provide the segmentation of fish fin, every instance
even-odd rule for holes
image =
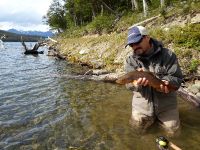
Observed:
[[[137,80],[133,80],[132,83],[134,86],[137,86]]]

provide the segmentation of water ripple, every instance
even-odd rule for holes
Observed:
[[[19,139],[25,139],[22,141],[31,140],[32,134],[39,134],[43,130],[49,126],[54,124],[60,121],[69,116],[69,102],[66,98],[64,103],[61,95],[63,91],[60,87],[61,82],[59,78],[52,77],[51,74],[60,74],[60,69],[62,68],[66,69],[66,63],[58,62],[55,60],[49,59],[43,55],[38,57],[28,56],[24,56],[20,47],[19,43],[14,43],[15,49],[12,44],[8,43],[7,50],[1,51],[0,54],[1,55],[0,60],[1,65],[0,68],[1,72],[0,73],[0,116],[0,134],[1,132],[0,141],[0,148],[2,147],[7,148],[14,147],[20,144]],[[63,67],[59,66],[60,63],[65,66]]]
[[[30,56],[24,56],[23,52],[23,48],[20,43],[5,43],[6,49],[0,51],[0,128],[0,149],[11,150],[16,149],[70,149],[70,147],[76,149],[114,149],[118,150],[125,149],[155,149],[155,134],[161,135],[157,128],[150,131],[148,135],[143,135],[138,138],[138,134],[133,132],[128,123],[131,110],[131,93],[123,87],[107,83],[107,84],[98,82],[74,80],[66,78],[62,75],[80,71],[82,68],[72,66],[64,61],[60,61],[50,58],[45,55],[38,55],[38,57]],[[200,130],[199,109],[195,113],[188,111],[186,113],[181,112],[180,114],[184,123],[182,124],[183,130],[183,135],[180,142],[191,140],[185,149],[197,149],[192,142],[200,143],[199,134]],[[188,139],[182,140],[184,136]],[[142,137],[143,142],[140,141]]]

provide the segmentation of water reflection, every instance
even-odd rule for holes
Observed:
[[[131,92],[125,89],[125,87],[114,84],[90,81],[70,80],[61,75],[66,74],[79,72],[82,68],[71,65],[64,61],[58,61],[45,55],[40,55],[37,57],[23,55],[23,50],[20,43],[6,43],[6,50],[0,51],[0,71],[0,145],[0,149],[81,149],[102,150],[106,149],[125,150],[137,150],[156,149],[155,138],[158,135],[165,135],[164,131],[156,124],[150,128],[148,132],[142,135],[134,131],[129,124],[129,119],[131,111]],[[184,149],[198,149],[198,144],[200,141],[198,134],[200,131],[199,109],[195,109],[183,101],[179,99],[180,114],[182,129],[181,135],[170,139],[179,146]]]

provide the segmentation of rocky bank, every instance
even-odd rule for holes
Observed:
[[[125,48],[127,31],[128,29],[124,31],[118,32],[114,32],[110,34],[102,35],[91,35],[85,36],[78,38],[64,38],[60,36],[56,38],[57,42],[52,42],[49,44],[51,48],[50,51],[54,50],[54,54],[55,54],[61,58],[73,63],[78,63],[83,66],[88,66],[88,71],[80,75],[72,76],[67,76],[70,78],[80,79],[99,80],[110,82],[114,82],[119,76],[123,74],[123,65],[127,55],[132,52],[130,48]],[[151,27],[156,25],[166,30],[166,33],[169,28],[173,28],[173,26],[183,26],[189,24],[200,24],[200,13],[194,13],[185,16],[173,17],[169,18],[162,24],[157,25],[157,19],[159,19],[159,16],[151,21],[143,22],[137,24],[143,25],[150,29]],[[179,95],[189,101],[193,104],[198,107],[200,106],[200,66],[198,66],[197,73],[194,77],[191,77],[189,81],[188,79],[178,91]],[[169,44],[164,46],[169,48],[173,51],[174,48],[172,43]],[[194,55],[200,58],[200,51],[194,54]],[[187,74],[184,75],[187,77]]]

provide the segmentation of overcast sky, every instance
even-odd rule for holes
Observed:
[[[29,30],[46,31],[48,30],[48,26],[44,25],[43,21],[42,23],[42,18],[45,14],[46,15],[48,9],[52,1],[53,0],[0,0],[0,29],[3,30],[7,30],[13,28],[20,30],[25,30],[25,31]]]

